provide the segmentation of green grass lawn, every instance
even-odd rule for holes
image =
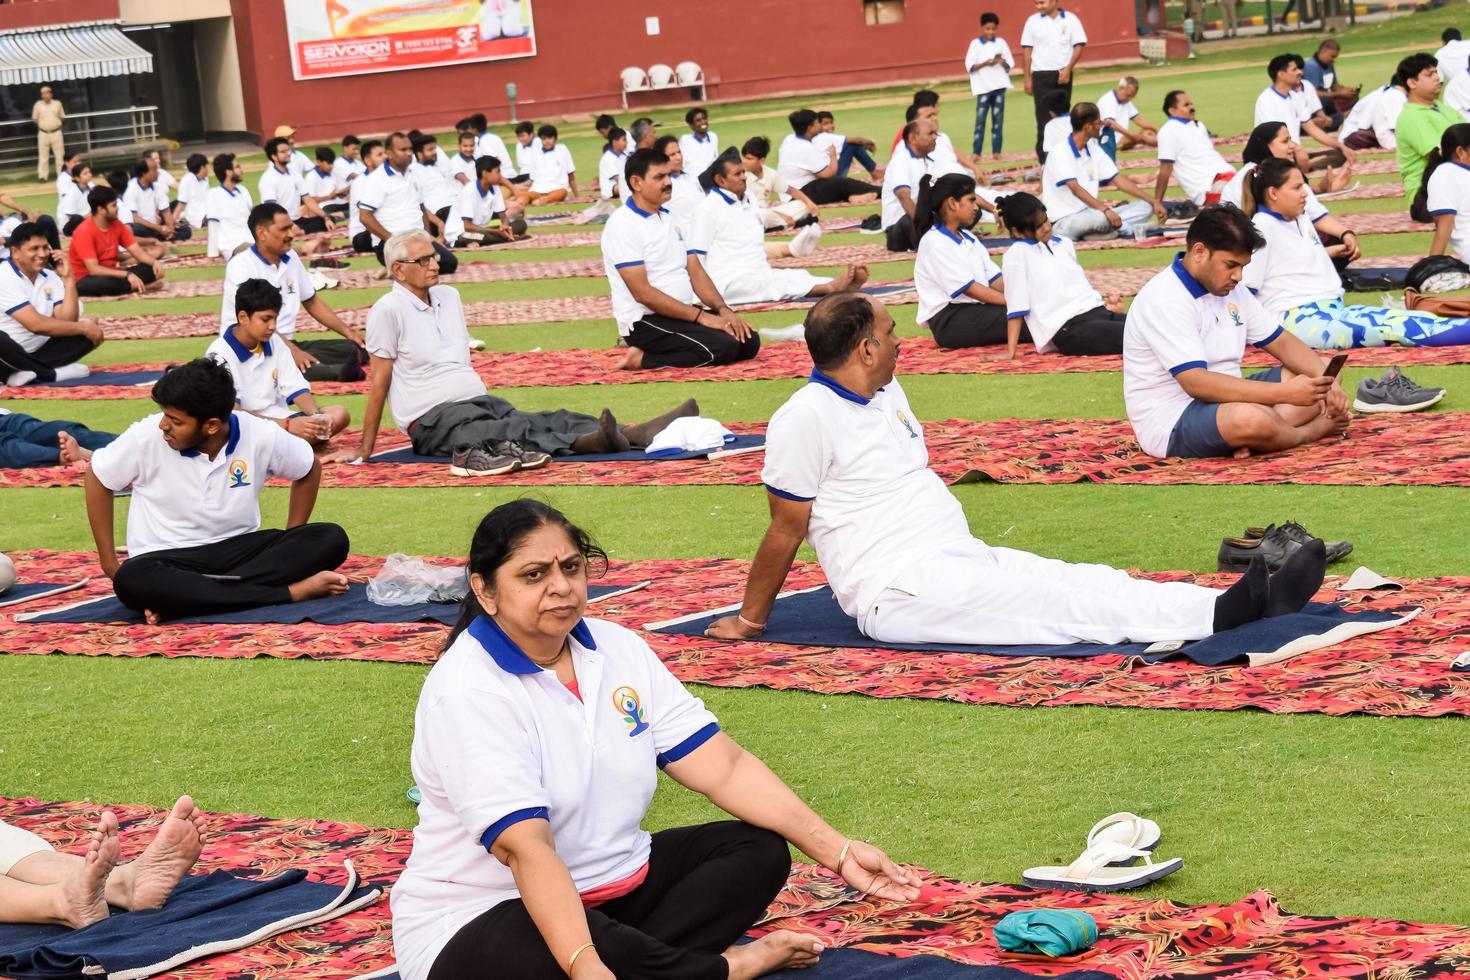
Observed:
[[[1072,860],[1096,818],[1129,808],[1164,824],[1163,857],[1184,856],[1185,869],[1144,894],[1184,901],[1228,901],[1267,886],[1293,911],[1470,923],[1470,854],[1462,844],[1470,791],[1464,768],[1465,718],[1403,720],[1100,708],[1024,709],[698,687],[727,730],[768,762],[845,832],[883,844],[898,858],[961,877],[1016,881],[1024,867]],[[412,827],[407,759],[413,708],[426,668],[375,664],[0,656],[0,684],[11,716],[0,739],[0,795],[164,804],[187,790],[209,809]],[[974,532],[988,541],[1065,558],[1151,569],[1213,570],[1219,538],[1249,525],[1292,519],[1357,547],[1351,560],[1392,576],[1470,575],[1470,491],[1449,488],[1016,486],[956,487]],[[473,526],[492,505],[527,494],[564,508],[619,559],[750,557],[767,518],[757,487],[549,487],[532,490],[469,485],[436,489],[324,490],[316,515],[346,525],[358,552],[463,555]],[[922,418],[1121,417],[1118,374],[1069,375],[907,377],[903,384]],[[634,421],[694,395],[706,413],[728,421],[763,422],[802,383],[789,381],[632,384],[508,390],[521,408],[602,408]],[[1287,41],[1265,40],[1207,49],[1196,64],[1143,71],[1145,115],[1172,85],[1187,85],[1216,132],[1243,132],[1265,75],[1260,65]],[[761,132],[780,138],[785,112],[802,103],[833,106],[843,131],[890,140],[908,90],[892,87],[822,99],[778,99],[714,107],[714,127],[727,145]],[[0,549],[91,549],[79,489],[0,490]],[[1432,51],[1454,8],[1358,29],[1344,36],[1343,77],[1377,81],[1413,43]],[[493,350],[608,348],[615,332],[606,320],[475,328]],[[117,431],[151,410],[148,401],[7,400],[3,407]],[[515,300],[606,292],[599,278],[464,285],[465,300]],[[107,342],[92,362],[179,361],[200,353],[204,338]],[[653,829],[711,817],[711,808],[679,788],[662,785],[647,823]],[[1470,365],[1413,370],[1417,381],[1451,389],[1442,409],[1466,411]],[[217,298],[93,304],[94,315],[218,310]],[[967,143],[969,101],[957,82],[943,83],[946,126],[961,146]],[[1164,265],[1172,250],[1082,252],[1086,265]],[[1429,234],[1368,236],[1368,255],[1422,253]],[[1028,146],[1029,104],[1018,91],[1007,114],[1007,148]],[[580,122],[563,127],[578,161],[590,171],[596,149]],[[325,293],[332,306],[363,305],[382,288]],[[1078,94],[1100,92],[1118,69],[1084,72]],[[266,522],[283,519],[286,495],[274,490],[263,499]],[[1344,216],[1402,206],[1372,201],[1334,204]],[[918,336],[913,307],[895,307],[903,336]],[[798,322],[796,312],[753,315],[762,327]],[[906,278],[910,263],[877,265],[874,278]],[[556,259],[597,257],[596,247],[556,250]],[[218,269],[179,271],[180,279],[218,276]],[[525,254],[492,253],[484,261],[525,261]],[[339,399],[360,418],[362,397]],[[876,239],[834,234],[833,243]],[[683,113],[654,111],[670,124]]]

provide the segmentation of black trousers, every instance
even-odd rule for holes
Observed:
[[[77,279],[77,289],[79,296],[88,297],[115,296],[128,295],[132,289],[126,278],[95,275],[87,275]],[[153,266],[144,264],[122,267],[123,271],[136,275],[145,285],[153,282],[155,278]]]
[[[756,922],[786,882],[791,868],[786,842],[777,834],[735,820],[654,833],[647,879],[630,894],[585,911],[591,938],[602,961],[615,976],[653,980],[726,980],[728,965],[721,955]],[[565,980],[563,965],[554,958],[520,899],[501,903],[464,926],[442,950],[429,973],[429,980]]]
[[[351,247],[353,252],[360,253],[367,253],[375,251],[372,241],[372,236],[370,232],[362,231],[353,236],[351,240]]]
[[[348,555],[349,539],[342,527],[328,523],[313,523],[286,530],[262,529],[208,545],[152,552],[123,561],[112,582],[119,600],[133,610],[149,610],[164,618],[238,610],[291,602],[288,585],[318,573],[339,567]]]
[[[436,253],[439,257],[439,271],[442,276],[452,274],[457,271],[458,260],[454,253],[438,241],[434,241],[433,246]],[[371,249],[381,264],[386,265],[384,258],[384,242],[380,241]]]
[[[36,219],[35,223],[42,231],[50,247],[55,250],[60,248],[60,232],[55,218],[46,214],[40,214]]]
[[[645,368],[675,367],[682,368],[727,364],[754,358],[760,349],[760,335],[754,331],[746,341],[739,341],[725,331],[655,314],[648,314],[635,323],[626,340],[627,344],[644,352],[643,364]]]
[[[366,378],[365,367],[369,362],[369,356],[365,350],[349,340],[294,341],[297,347],[318,359],[319,363],[307,369],[303,374],[308,381],[332,381],[355,382]]]
[[[68,237],[72,235],[76,227],[80,225],[86,218],[86,216],[75,214],[68,217],[62,228],[62,233]]]
[[[304,216],[297,219],[295,223],[304,233],[313,234],[324,232],[327,230],[325,219],[319,216]]]
[[[134,221],[130,226],[135,238],[142,238],[154,240],[164,240],[162,235]],[[189,240],[193,234],[191,228],[185,224],[176,226],[171,238],[167,241],[180,242]]]
[[[1071,356],[1091,356],[1122,353],[1126,316],[1101,306],[1070,318],[1051,339],[1059,353]]]
[[[819,205],[841,203],[852,197],[867,194],[881,194],[881,187],[854,178],[833,176],[825,178],[816,178],[799,188],[815,203]]]
[[[1036,129],[1036,142],[1035,147],[1039,163],[1045,164],[1046,156],[1042,144],[1044,127],[1051,120],[1046,105],[1048,97],[1054,92],[1065,91],[1070,105],[1072,89],[1072,83],[1060,84],[1058,71],[1035,71],[1031,73]]]
[[[889,251],[896,252],[908,252],[917,250],[917,242],[912,218],[904,213],[896,223],[885,229],[886,246]]]
[[[955,349],[1006,344],[1007,340],[1007,311],[1003,306],[986,303],[951,303],[930,319],[927,324],[939,346],[944,349]],[[1030,343],[1031,339],[1028,328],[1023,323],[1019,342]]]
[[[0,366],[11,372],[26,371],[35,373],[38,381],[50,382],[55,380],[55,368],[78,361],[96,347],[85,336],[75,335],[51,337],[35,352],[27,352],[15,341],[6,334],[0,333]]]

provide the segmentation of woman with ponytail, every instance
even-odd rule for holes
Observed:
[[[1280,318],[1283,326],[1310,347],[1322,349],[1387,346],[1446,346],[1470,343],[1470,320],[1445,318],[1401,309],[1344,304],[1344,287],[1333,260],[1347,249],[1356,249],[1355,235],[1348,231],[1350,244],[1325,245],[1318,233],[1321,222],[1313,223],[1307,215],[1308,190],[1301,172],[1291,160],[1271,159],[1261,163],[1252,177],[1252,192],[1258,206],[1252,221],[1267,243],[1253,254],[1241,281],[1254,292],[1267,313]]]
[[[816,963],[822,944],[793,932],[777,931],[736,946],[789,879],[788,840],[857,890],[884,901],[909,902],[918,896],[916,880],[877,848],[834,831],[761,762],[721,731],[713,715],[674,678],[638,634],[603,620],[585,619],[589,575],[605,566],[605,554],[562,514],[539,501],[519,500],[494,508],[475,531],[467,567],[471,589],[447,648],[425,681],[416,711],[411,763],[422,798],[410,857],[392,895],[394,946],[403,980],[504,976],[528,980],[642,978],[749,978]],[[647,834],[640,829],[661,770],[738,819]]]
[[[1052,224],[1041,201],[1029,193],[1015,193],[999,200],[1000,217],[1015,239],[1003,256],[1008,321],[1005,358],[1014,358],[1026,329],[1039,353],[1055,352],[1075,356],[1121,354],[1125,319],[1121,297],[1110,294],[1106,301],[1091,285],[1076,257],[1073,241],[1052,235]]]
[[[1427,207],[1436,227],[1429,255],[1441,255],[1452,249],[1462,261],[1470,260],[1470,124],[1460,123],[1448,127],[1442,135],[1440,146],[1430,152],[1426,163],[1425,182],[1427,189]]]
[[[1255,126],[1242,153],[1243,165],[1222,190],[1221,202],[1233,204],[1250,215],[1255,211],[1255,202],[1250,195],[1249,181],[1252,173],[1263,161],[1273,158],[1296,160],[1299,148],[1284,123],[1272,121]],[[1314,189],[1309,180],[1308,189],[1312,191],[1308,213],[1315,219],[1328,212],[1316,199],[1316,193],[1332,193],[1346,189],[1352,174],[1346,169],[1334,171],[1330,167]]]
[[[914,279],[919,301],[917,321],[930,329],[940,348],[953,349],[1000,344],[1006,341],[1006,301],[1001,269],[992,261],[985,246],[968,229],[974,225],[980,210],[973,176],[951,173],[936,179],[929,174],[921,177],[913,216],[918,243]]]

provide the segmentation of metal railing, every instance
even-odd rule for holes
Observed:
[[[77,151],[87,153],[160,141],[156,115],[158,107],[149,105],[72,114],[68,114],[63,125],[64,142],[68,152]],[[36,166],[37,147],[34,124],[29,120],[0,121],[0,171]]]

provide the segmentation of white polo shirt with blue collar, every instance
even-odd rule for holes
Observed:
[[[696,177],[709,167],[720,154],[720,144],[716,133],[710,129],[702,138],[692,132],[679,136],[679,145],[683,159],[683,170]]]
[[[921,426],[896,377],[867,399],[819,370],[814,370],[807,383],[775,412],[768,427],[762,480],[769,494],[782,498],[813,503],[807,535],[842,610],[862,623],[882,591],[911,565],[940,550],[946,543],[973,538],[959,503],[930,466]]]
[[[1306,212],[1291,220],[1260,204],[1251,220],[1265,241],[1265,245],[1254,252],[1242,275],[1242,285],[1250,289],[1268,313],[1279,318],[1293,308],[1311,303],[1343,299],[1344,288],[1339,274]]]
[[[1039,353],[1056,351],[1051,339],[1068,320],[1104,305],[1102,297],[1091,284],[1076,257],[1074,242],[1055,236],[1042,242],[1019,239],[1009,246],[1002,258],[1008,319],[1023,318]]]
[[[1124,392],[1128,418],[1143,451],[1158,458],[1166,457],[1171,432],[1194,398],[1175,380],[1181,372],[1199,368],[1240,378],[1246,343],[1265,348],[1283,333],[1277,318],[1268,313],[1243,282],[1222,297],[1211,294],[1183,267],[1182,254],[1140,290],[1128,312],[1124,338]]]
[[[226,266],[223,286],[220,329],[221,333],[237,323],[236,292],[240,285],[250,279],[262,279],[272,284],[281,292],[282,305],[277,317],[276,333],[287,341],[295,337],[297,329],[297,321],[302,305],[315,297],[316,289],[302,260],[288,249],[277,263],[267,263],[256,246],[252,246],[229,259]]]
[[[991,259],[985,246],[971,232],[961,229],[957,235],[942,224],[936,224],[923,236],[918,245],[914,271],[914,280],[919,302],[916,322],[924,324],[951,304],[979,303],[965,292],[973,285],[991,285],[1001,278],[1003,272]]]
[[[907,190],[911,203],[917,202],[920,182],[925,175],[938,174],[938,165],[932,153],[921,157],[915,155],[906,142],[901,142],[894,151],[886,167],[880,195],[881,209],[881,226],[886,229],[898,224],[907,213],[896,193],[901,189]]]
[[[298,397],[310,393],[310,386],[296,365],[288,347],[279,342],[264,341],[258,349],[249,349],[236,338],[234,330],[228,329],[208,346],[206,355],[221,361],[230,371],[235,383],[237,406],[246,412],[263,417],[277,419],[290,417],[297,412],[292,404]]]
[[[834,162],[831,156],[810,139],[793,133],[785,138],[779,148],[776,170],[790,185],[799,189],[817,178],[818,174]]]
[[[253,237],[248,227],[248,216],[254,205],[248,188],[242,185],[231,188],[220,185],[208,191],[205,202],[206,222],[215,224],[214,243],[220,253],[229,257],[241,245],[247,245],[253,243]]]
[[[283,170],[272,162],[261,175],[258,181],[257,190],[260,203],[276,203],[285,208],[289,216],[294,221],[302,217],[301,202],[304,190],[303,177],[292,169]]]
[[[1311,114],[1302,115],[1306,107],[1301,99],[1294,97],[1292,93],[1281,94],[1273,85],[1267,86],[1257,98],[1254,109],[1254,126],[1259,126],[1267,122],[1279,122],[1285,125],[1293,141],[1300,141],[1301,127],[1303,122],[1310,118]]]
[[[659,208],[657,212],[644,211],[631,196],[607,220],[601,238],[605,273],[610,285],[613,313],[621,336],[627,336],[641,318],[655,312],[636,301],[618,270],[643,265],[650,285],[680,302],[694,305],[697,301],[688,272],[687,262],[692,250],[687,247],[675,224],[675,220],[667,208]]]
[[[361,179],[362,189],[358,199],[358,210],[372,213],[374,217],[391,236],[400,232],[423,228],[423,199],[417,186],[407,175],[394,169],[385,161]],[[373,241],[375,245],[381,240],[374,234]]]
[[[1070,63],[1075,45],[1086,45],[1088,39],[1085,30],[1078,17],[1059,7],[1053,17],[1038,12],[1031,14],[1024,23],[1020,42],[1022,47],[1032,49],[1030,63],[1032,72],[1047,71],[1060,71]]]
[[[1117,166],[1095,140],[1089,140],[1080,150],[1072,139],[1068,139],[1048,153],[1042,176],[1042,200],[1051,221],[1055,222],[1089,207],[1072,190],[1073,183],[1095,198],[1101,187],[1111,183],[1118,175]]]
[[[21,271],[8,255],[0,264],[0,332],[7,336],[28,353],[36,352],[51,338],[47,335],[32,332],[12,316],[29,305],[39,316],[50,317],[57,306],[65,301],[65,285],[59,276],[50,269],[42,268],[33,281]]]
[[[176,451],[168,446],[159,427],[162,413],[150,415],[132,424],[112,444],[93,453],[90,469],[104,487],[116,494],[131,487],[126,536],[130,559],[155,551],[208,545],[260,529],[259,495],[272,475],[294,482],[307,476],[316,461],[311,445],[271,421],[237,411],[230,414],[228,442],[213,460],[199,450]]]
[[[1173,163],[1173,175],[1185,195],[1198,205],[1204,204],[1206,196],[1216,179],[1224,175],[1234,173],[1234,169],[1217,150],[1207,128],[1196,120],[1170,115],[1159,129],[1157,138],[1159,164]]]
[[[422,794],[411,854],[391,896],[395,952],[403,980],[425,980],[442,949],[464,925],[496,905],[520,896],[510,869],[488,852],[505,829],[530,819],[548,822],[557,852],[580,893],[630,879],[649,862],[651,836],[640,827],[657,784],[657,771],[690,755],[720,731],[716,717],[676,680],[637,633],[603,620],[583,619],[568,638],[578,693],[529,659],[491,617],[481,615],[460,635],[429,672],[418,702],[411,756],[412,774]]]

